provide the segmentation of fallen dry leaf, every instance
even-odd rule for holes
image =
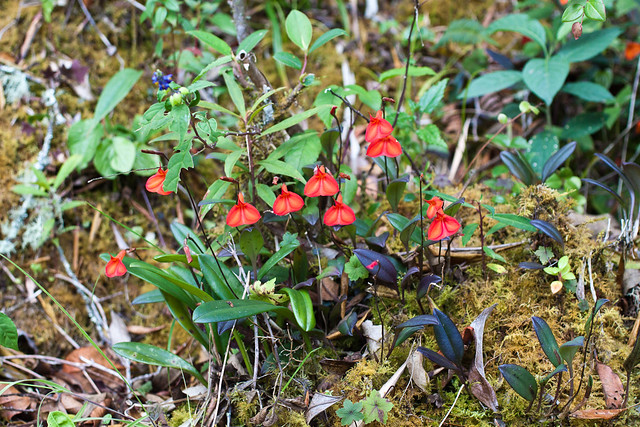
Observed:
[[[411,376],[411,380],[424,392],[426,393],[429,382],[429,378],[424,368],[423,363],[423,354],[417,351],[413,351],[409,356],[408,361],[407,359],[409,372]]]
[[[576,411],[570,415],[572,418],[588,420],[608,420],[612,419],[616,417],[628,408],[623,408],[621,409],[588,409]]]
[[[306,413],[306,421],[308,425],[312,419],[333,405],[341,401],[344,398],[341,396],[332,396],[319,393],[315,393],[309,405],[309,407]]]
[[[602,384],[605,400],[605,404],[608,409],[619,409],[623,403],[625,390],[619,377],[609,366],[599,362],[596,362],[596,371]]]
[[[29,396],[21,395],[20,391],[11,385],[5,390],[3,386],[2,390],[6,391],[0,396],[0,415],[3,419],[10,420],[16,415],[22,413],[23,410],[35,408],[35,402]]]
[[[166,327],[166,325],[161,325],[153,327],[148,327],[137,325],[130,325],[126,327],[128,328],[127,329],[130,334],[141,335],[145,335],[160,331]]]
[[[497,304],[495,304],[482,311],[480,315],[471,323],[470,327],[473,331],[475,343],[475,356],[474,363],[469,373],[470,389],[473,395],[481,402],[495,412],[499,411],[497,397],[494,390],[487,380],[485,375],[483,357],[483,336],[486,320]]]

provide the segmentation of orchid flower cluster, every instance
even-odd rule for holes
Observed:
[[[307,182],[304,188],[304,195],[308,197],[335,196],[334,203],[325,213],[323,217],[323,223],[328,226],[345,226],[354,223],[356,219],[353,209],[344,203],[338,182],[326,169],[324,165],[319,165],[314,168],[314,174]],[[365,140],[370,143],[366,154],[371,157],[385,156],[390,157],[396,157],[402,154],[401,144],[392,136],[393,126],[385,119],[382,111],[377,111],[375,116],[370,115],[370,119],[365,132]],[[455,234],[460,228],[459,222],[443,212],[443,202],[439,197],[434,197],[428,202],[427,218],[433,219],[428,230],[428,239],[432,241],[439,241]],[[261,214],[256,207],[244,200],[244,195],[239,191],[237,198],[237,202],[229,211],[226,217],[226,224],[231,227],[256,224],[261,218]],[[273,204],[273,214],[280,216],[285,216],[301,210],[304,206],[304,202],[301,196],[287,188],[284,182],[281,187],[281,194],[277,196]],[[159,167],[157,172],[148,179],[145,186],[148,191],[165,196],[173,193],[163,189],[167,171]],[[123,259],[127,251],[122,249],[116,257],[112,256],[105,269],[107,277],[123,276],[127,271]],[[340,172],[339,177],[343,179],[350,179],[349,175]],[[222,177],[220,179],[237,182],[234,178]]]

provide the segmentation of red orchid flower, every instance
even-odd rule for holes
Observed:
[[[424,200],[429,204],[429,208],[427,210],[426,215],[428,219],[432,219],[436,214],[438,211],[442,210],[443,204],[443,202],[439,197],[435,196],[433,198],[429,200]]]
[[[634,42],[628,42],[625,49],[625,59],[627,60],[631,60],[635,59],[639,54],[640,56],[640,43]]]
[[[111,256],[110,260],[107,264],[105,269],[105,273],[108,278],[119,276],[123,276],[127,271],[126,267],[122,261],[126,253],[126,250],[121,250],[116,257]]]
[[[324,224],[328,226],[345,225],[349,225],[355,222],[356,217],[354,211],[350,207],[343,203],[342,195],[338,193],[338,195],[334,202],[335,204],[327,210],[323,218]]]
[[[446,214],[441,210],[436,213],[436,218],[433,220],[428,229],[428,239],[434,241],[439,241],[454,234],[459,230],[461,226],[459,222],[454,218]]]
[[[262,217],[255,207],[248,203],[244,202],[244,198],[242,193],[239,192],[237,204],[232,207],[226,218],[226,224],[231,227],[238,227],[242,225],[250,225],[255,223]]]
[[[373,157],[385,156],[388,157],[396,157],[402,155],[402,148],[400,144],[397,139],[390,135],[388,135],[372,141],[367,150],[366,155]]]
[[[287,186],[283,183],[281,189],[281,194],[276,199],[273,205],[273,211],[275,215],[283,216],[296,211],[300,210],[304,205],[303,199],[297,194],[293,192],[288,191]]]
[[[172,191],[167,191],[163,190],[163,185],[166,177],[167,171],[159,167],[157,173],[148,178],[145,186],[147,191],[157,193],[161,195],[167,195],[172,194]]]
[[[383,114],[381,110],[377,110],[375,117],[370,115],[370,120],[368,125],[366,129],[365,138],[366,141],[372,143],[381,138],[388,136],[392,133],[393,129],[392,125],[385,119],[383,118]]]
[[[326,173],[324,165],[319,165],[314,170],[314,176],[310,178],[306,185],[305,184],[304,194],[309,197],[328,196],[332,196],[339,191],[339,185],[333,176],[327,173]]]

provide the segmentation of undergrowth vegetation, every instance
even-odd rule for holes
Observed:
[[[123,0],[102,10],[90,1],[61,3],[43,0],[35,6],[17,6],[16,17],[0,31],[20,54],[6,54],[0,67],[0,105],[14,116],[3,120],[1,161],[10,165],[1,181],[13,194],[0,197],[0,255],[2,259],[0,329],[0,416],[10,424],[33,423],[50,426],[95,425],[491,425],[572,424],[614,420],[624,426],[639,422],[640,266],[635,245],[640,227],[640,120],[636,110],[640,74],[639,13],[638,2],[593,0],[472,2],[467,11],[455,2],[408,1],[323,2],[160,0]],[[71,22],[77,23],[95,50],[87,60],[65,56],[69,33],[46,39]],[[12,27],[31,30],[19,37]]]

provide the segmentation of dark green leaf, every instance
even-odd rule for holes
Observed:
[[[256,262],[260,249],[262,249],[264,242],[262,235],[257,228],[253,228],[250,232],[246,230],[241,233],[240,240],[239,244],[241,249],[245,256],[247,256],[251,261],[253,265]]]
[[[415,333],[423,329],[423,326],[416,326],[412,327],[408,327],[396,330],[396,333],[392,345],[392,349],[400,345]]]
[[[300,244],[297,238],[297,234],[292,234],[287,232],[283,237],[279,250],[270,257],[260,269],[258,272],[257,279],[259,280],[267,274],[274,266],[297,248]]]
[[[567,370],[567,366],[563,364],[559,364],[551,373],[548,374],[540,380],[540,384],[543,385],[547,383],[551,378],[561,372],[566,372]]]
[[[407,321],[402,323],[395,328],[399,329],[411,327],[421,327],[431,325],[439,325],[438,318],[432,315],[418,315]]]
[[[302,66],[302,62],[299,58],[292,54],[288,52],[281,51],[274,54],[274,59],[284,65],[301,71]]]
[[[394,212],[398,210],[398,205],[403,196],[406,185],[409,180],[409,175],[404,176],[394,180],[387,186],[386,193],[387,198]]]
[[[163,293],[163,298],[172,315],[184,330],[206,348],[209,348],[210,344],[206,334],[196,325],[194,323],[191,317],[191,313],[188,306],[183,302],[167,293]]]
[[[559,138],[551,132],[545,130],[535,135],[529,142],[525,155],[527,162],[531,167],[534,172],[535,176],[540,176],[543,170],[544,166],[552,155],[559,149]]]
[[[354,249],[354,253],[362,264],[366,267],[372,264],[376,260],[379,264],[371,270],[369,270],[372,275],[376,275],[379,281],[390,284],[397,284],[397,270],[393,264],[385,255],[366,249]]]
[[[581,82],[568,83],[563,86],[562,91],[573,95],[586,101],[593,102],[600,102],[605,103],[614,99],[613,95],[604,87],[596,83],[585,81],[579,81]]]
[[[348,426],[357,422],[364,419],[364,415],[362,412],[363,406],[362,402],[353,403],[350,399],[346,399],[342,407],[336,411],[336,415],[340,417],[342,426]]]
[[[456,364],[447,358],[432,350],[421,346],[417,346],[417,351],[424,355],[426,357],[432,362],[447,369],[450,369],[455,371],[459,371],[460,369]]]
[[[133,305],[155,303],[164,302],[164,298],[161,289],[155,289],[144,293],[135,298],[132,302]]]
[[[438,319],[438,324],[434,325],[434,334],[440,350],[446,358],[452,361],[457,365],[460,366],[464,352],[464,345],[460,333],[451,319],[444,313],[434,307],[433,314]]]
[[[532,185],[537,178],[534,173],[529,164],[525,161],[522,158],[519,154],[514,154],[503,150],[500,154],[500,158],[514,176],[526,185]]]
[[[497,20],[492,23],[487,29],[487,34],[492,34],[498,31],[511,31],[519,33],[529,38],[537,43],[546,51],[546,36],[545,30],[541,23],[525,14],[511,14]]]
[[[582,35],[578,40],[570,40],[558,51],[557,56],[564,56],[570,62],[579,62],[588,60],[601,52],[609,46],[620,34],[622,30],[616,27],[609,28]]]
[[[494,215],[489,215],[489,217],[499,222],[522,230],[535,232],[538,230],[530,224],[530,220],[527,218],[513,214],[496,214]]]
[[[353,329],[357,321],[358,317],[356,311],[352,311],[340,321],[337,328],[345,336],[353,336]]]
[[[242,286],[237,278],[226,265],[222,263],[218,264],[212,255],[199,255],[199,261],[205,281],[217,298],[226,299],[231,299],[238,298],[242,293]]]
[[[578,336],[572,340],[567,342],[563,344],[559,347],[559,351],[560,355],[569,367],[570,367],[577,351],[584,345],[584,336]]]
[[[593,134],[601,129],[606,124],[606,116],[604,113],[594,112],[589,112],[578,115],[572,118],[562,129],[561,138],[566,139],[576,139],[585,137],[585,136]]]
[[[526,63],[522,72],[524,81],[531,91],[544,101],[548,105],[550,105],[558,91],[562,88],[569,72],[569,61],[563,56],[556,55],[547,59],[533,58]]]
[[[537,228],[540,231],[557,242],[564,248],[564,241],[560,233],[555,226],[545,221],[535,219],[537,220],[531,220],[530,224]]]
[[[518,365],[512,364],[504,364],[499,366],[499,370],[509,385],[522,397],[530,402],[534,400],[537,394],[538,386],[534,377],[524,368]]]
[[[519,265],[520,268],[527,269],[538,270],[546,268],[541,264],[536,262],[520,262]]]
[[[559,150],[555,153],[547,160],[542,169],[542,173],[541,175],[543,183],[566,161],[576,148],[577,144],[574,140]]]
[[[263,301],[251,300],[229,299],[231,300],[217,300],[204,303],[198,306],[193,313],[193,321],[196,323],[216,323],[247,318],[262,313],[272,311],[279,312],[288,311],[286,308],[277,306]]]
[[[585,324],[585,333],[588,335],[591,327],[591,324],[596,315],[602,307],[605,304],[610,301],[607,299],[598,299],[595,304],[593,309]]]
[[[592,179],[586,178],[582,178],[582,182],[585,182],[591,184],[604,190],[610,194],[613,197],[623,206],[625,206],[625,204],[623,200],[618,194],[608,187],[598,181]]]
[[[309,52],[310,53],[317,49],[331,40],[337,37],[343,35],[347,37],[348,33],[342,29],[334,28],[324,33],[319,37],[317,39],[310,47]]]
[[[559,348],[556,340],[549,326],[542,318],[533,315],[532,320],[534,329],[543,350],[547,357],[555,367],[561,366],[562,360],[559,354]]]

